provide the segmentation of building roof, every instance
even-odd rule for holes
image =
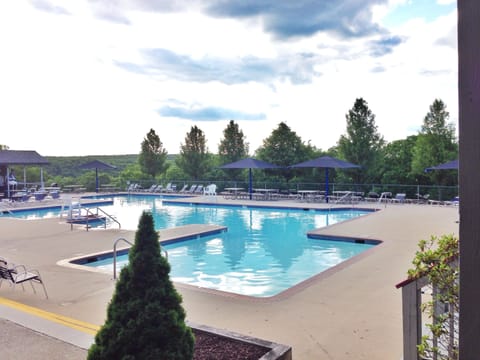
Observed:
[[[50,163],[35,151],[25,150],[0,150],[0,165],[5,165],[9,166],[12,165],[46,165]]]

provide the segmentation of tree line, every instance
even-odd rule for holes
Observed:
[[[263,140],[262,145],[251,153],[246,137],[237,123],[231,119],[226,126],[216,152],[209,151],[205,134],[196,124],[186,133],[178,154],[168,154],[164,147],[159,134],[152,128],[141,142],[139,154],[127,155],[107,155],[91,157],[47,157],[50,163],[44,170],[44,179],[48,182],[54,182],[60,185],[81,184],[89,190],[95,189],[95,172],[80,170],[79,165],[93,158],[115,165],[117,169],[99,172],[100,183],[123,187],[129,182],[151,183],[182,182],[226,182],[247,180],[247,171],[240,169],[221,170],[222,165],[247,157],[252,157],[286,167],[282,170],[264,170],[255,174],[255,180],[283,185],[287,188],[294,183],[319,183],[323,169],[292,169],[288,166],[325,155],[335,157],[361,166],[360,169],[330,171],[331,183],[356,184],[397,184],[451,186],[457,185],[457,171],[439,171],[426,173],[423,169],[454,159],[458,157],[458,142],[455,135],[455,127],[449,120],[449,114],[443,101],[439,99],[434,100],[424,118],[419,132],[404,139],[387,142],[379,132],[375,120],[375,115],[363,98],[358,98],[345,115],[346,129],[333,147],[324,150],[304,142],[298,134],[284,122],[279,123],[269,136]],[[39,170],[29,168],[27,178],[31,181],[39,181]],[[24,169],[18,169],[19,175]]]
[[[458,156],[458,144],[455,134],[455,126],[449,122],[449,114],[442,100],[436,98],[428,110],[418,134],[387,143],[378,131],[374,114],[363,98],[358,98],[346,115],[346,133],[342,134],[334,147],[323,150],[303,141],[287,124],[282,121],[253,153],[252,157],[285,167],[324,155],[336,157],[361,166],[362,168],[335,172],[333,180],[337,182],[360,184],[388,184],[457,185],[457,174],[450,172],[434,172],[426,173],[424,169],[453,159]],[[143,140],[139,157],[139,172],[159,181],[173,179],[189,179],[195,181],[206,179],[214,180],[237,179],[242,176],[242,169],[225,171],[218,169],[223,165],[250,156],[248,143],[243,132],[235,121],[231,120],[226,127],[216,153],[209,152],[205,135],[195,124],[186,135],[184,141],[180,146],[180,152],[174,161],[167,161],[167,152],[163,147],[159,136],[152,128]],[[314,182],[319,180],[313,169],[287,169],[280,171],[265,171],[265,176],[272,180],[282,179],[286,182]]]

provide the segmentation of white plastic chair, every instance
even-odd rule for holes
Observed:
[[[207,186],[206,186],[204,190],[204,195],[207,196],[216,196],[216,184],[211,184]]]

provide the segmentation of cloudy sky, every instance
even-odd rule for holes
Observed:
[[[45,156],[132,154],[140,152],[140,144],[149,130],[154,128],[169,153],[178,153],[188,131],[196,124],[205,133],[209,150],[215,153],[229,119],[235,120],[243,131],[252,154],[280,123],[284,122],[304,140],[324,150],[334,145],[346,128],[345,115],[358,98],[364,98],[375,115],[379,132],[390,142],[417,133],[430,106],[436,98],[443,99],[450,113],[450,120],[457,126],[457,87],[456,0],[90,0],[16,0],[0,2],[0,116],[1,122],[0,143],[16,150],[35,150]]]

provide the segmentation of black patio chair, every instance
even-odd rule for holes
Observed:
[[[9,265],[5,259],[0,258],[0,287],[4,279],[5,280],[10,283],[14,290],[16,284],[21,284],[23,291],[25,291],[23,283],[28,282],[30,283],[35,294],[36,294],[35,286],[34,288],[33,284],[34,282],[42,285],[46,297],[48,300],[48,295],[43,281],[38,270],[27,269],[24,265]]]

